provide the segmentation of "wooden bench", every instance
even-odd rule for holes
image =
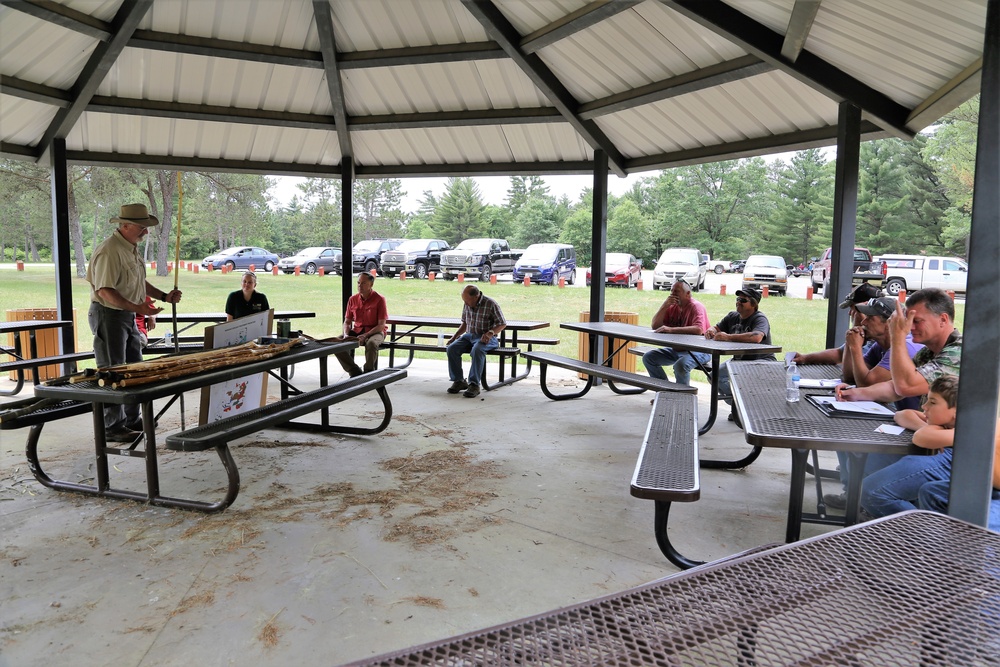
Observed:
[[[4,390],[0,395],[12,396],[20,392],[24,385],[24,370],[33,370],[33,384],[39,384],[38,367],[57,364],[72,364],[71,372],[76,370],[76,361],[92,359],[96,356],[93,351],[84,351],[27,359],[16,359],[12,361],[0,362],[0,373],[12,371],[16,371],[16,386],[11,390]],[[3,352],[12,355],[12,350],[3,349]]]
[[[228,447],[230,441],[256,433],[265,428],[293,428],[299,430],[371,435],[381,432],[388,426],[392,415],[392,406],[385,388],[389,384],[405,378],[407,374],[403,369],[382,369],[362,374],[335,384],[299,394],[295,396],[207,424],[169,435],[165,441],[166,449],[178,451],[202,451],[214,448],[222,461],[228,477],[228,486],[225,498],[217,503],[191,508],[209,512],[221,512],[235,500],[239,492],[240,480],[239,473]],[[326,410],[329,406],[375,390],[382,400],[384,412],[383,420],[376,427],[337,426],[329,424],[329,416]],[[323,411],[320,424],[292,420],[317,411]]]
[[[703,564],[685,557],[670,543],[667,527],[671,502],[692,502],[700,499],[700,483],[698,441],[697,396],[690,393],[658,392],[654,400],[649,420],[630,487],[632,497],[654,500],[654,532],[658,546],[670,562],[684,570]]]
[[[676,392],[694,394],[698,392],[696,388],[629,372],[602,365],[574,359],[546,352],[529,351],[520,353],[523,358],[538,362],[540,366],[540,385],[544,394],[552,400],[564,400],[581,397],[589,391],[596,376],[609,381],[609,386],[615,393],[624,394],[640,393],[647,390],[659,392]],[[587,385],[580,391],[570,394],[553,394],[546,385],[547,366],[556,366],[588,375]],[[625,390],[614,386],[615,382],[635,387],[639,390]]]

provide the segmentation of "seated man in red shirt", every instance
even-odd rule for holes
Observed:
[[[388,316],[385,298],[373,290],[374,277],[367,273],[360,273],[357,280],[358,292],[349,298],[346,310],[343,335],[333,340],[357,340],[358,346],[365,348],[365,362],[363,370],[354,362],[354,349],[336,355],[345,371],[352,377],[374,370],[377,366],[379,347],[384,339]]]
[[[669,297],[665,300],[652,319],[651,328],[658,333],[703,335],[710,325],[707,313],[704,305],[692,297],[692,288],[685,280],[678,280],[672,286]],[[703,366],[711,362],[711,356],[706,353],[685,350],[677,351],[669,347],[647,351],[643,356],[643,363],[650,376],[659,379],[668,379],[662,367],[672,364],[677,384],[690,385],[690,371],[700,363]]]

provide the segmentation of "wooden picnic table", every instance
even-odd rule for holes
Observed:
[[[389,329],[384,345],[389,349],[389,366],[396,368],[405,368],[413,361],[415,351],[424,351],[446,353],[446,348],[442,345],[451,336],[442,332],[459,328],[463,322],[460,317],[391,315],[387,321]],[[518,334],[550,327],[549,321],[507,320],[506,326],[501,332],[499,338],[499,350],[510,350],[500,360],[498,373],[499,381],[494,384],[483,384],[484,390],[490,390],[513,383],[527,377],[530,371],[531,361],[527,360],[523,372],[518,372],[519,343],[525,339]],[[407,360],[398,366],[394,363],[396,349],[408,350],[409,354]],[[437,339],[436,344],[421,344],[413,342],[418,338],[433,341]],[[528,345],[548,344],[552,341],[533,341]],[[407,337],[412,342],[406,343]]]

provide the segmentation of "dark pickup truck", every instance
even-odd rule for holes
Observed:
[[[478,238],[464,240],[454,249],[442,253],[441,260],[442,273],[446,280],[454,280],[460,273],[468,277],[478,277],[480,281],[487,282],[493,274],[512,273],[516,262],[521,257],[522,251],[510,249],[507,241],[503,239]]]
[[[440,272],[440,260],[442,252],[451,248],[446,241],[435,239],[408,239],[394,249],[386,251],[381,255],[381,269],[383,274],[390,278],[400,274],[405,271],[408,276],[423,280],[431,271]]]
[[[852,278],[852,285],[856,286],[863,282],[869,282],[880,288],[884,285],[886,273],[885,262],[874,261],[871,252],[864,248],[854,248],[854,262]],[[811,280],[814,291],[822,289],[825,298],[829,298],[829,281],[831,273],[832,259],[832,249],[827,247],[821,258],[812,258],[812,266]]]

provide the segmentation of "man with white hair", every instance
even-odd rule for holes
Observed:
[[[709,320],[705,306],[692,297],[692,287],[684,280],[678,280],[673,285],[669,295],[652,319],[651,328],[658,333],[703,335],[709,327]],[[711,361],[711,356],[706,353],[682,350],[678,352],[669,346],[646,352],[643,356],[643,364],[651,377],[664,380],[668,379],[663,367],[672,364],[677,384],[690,385],[690,371],[699,364],[703,366]]]

